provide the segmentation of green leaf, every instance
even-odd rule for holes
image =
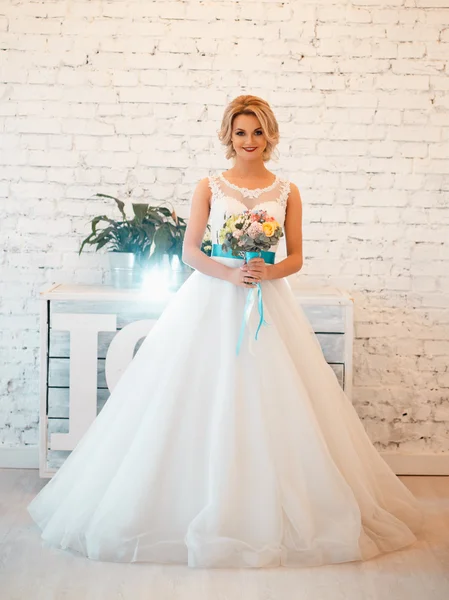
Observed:
[[[95,233],[96,233],[96,229],[98,224],[102,221],[104,221],[106,222],[110,220],[104,215],[100,215],[102,216],[98,216],[92,219],[91,224],[92,232]]]
[[[157,223],[161,224],[164,222],[164,218],[159,215],[157,211],[157,210],[152,207],[148,207],[147,211],[146,212],[145,218],[148,219],[155,221]]]
[[[147,213],[148,207],[150,205],[143,203],[133,203],[132,205],[134,214],[138,221],[143,221]]]
[[[99,197],[111,199],[115,201],[124,220],[128,219],[127,218],[124,209],[125,204],[121,201],[115,197],[107,194],[98,193],[95,195]]]
[[[91,244],[91,241],[90,241],[93,234],[91,234],[85,238],[82,243],[80,249],[78,253],[80,255],[83,250],[84,246],[87,244]]]
[[[166,217],[172,217],[172,210],[171,212],[168,208],[160,206],[155,209]]]
[[[95,244],[104,240],[106,240],[106,243],[112,240],[113,239],[112,228],[108,228],[99,233],[96,237],[92,239],[91,243]]]
[[[96,251],[100,250],[103,247],[110,242],[110,240],[109,238],[105,238],[98,242],[96,249]]]
[[[152,254],[150,258],[153,261],[159,261],[163,254],[168,253],[171,248],[173,243],[172,238],[168,229],[162,226],[157,229],[154,235],[154,249]]]

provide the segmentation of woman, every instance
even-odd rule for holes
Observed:
[[[297,186],[267,170],[265,164],[279,140],[278,125],[268,103],[255,96],[238,96],[224,111],[220,137],[235,165],[229,170],[201,180],[195,188],[184,246],[183,260],[196,269],[164,311],[110,396],[103,410],[58,472],[28,507],[46,542],[99,560],[185,563],[193,567],[244,567],[305,566],[361,560],[412,545],[423,518],[418,502],[377,453],[324,355],[311,327],[284,278],[302,268],[301,199]],[[224,222],[246,212],[252,219],[264,209],[268,218],[284,227],[288,257],[275,263],[273,250],[247,262],[222,247]],[[208,219],[211,226],[213,246],[211,258],[200,250]]]

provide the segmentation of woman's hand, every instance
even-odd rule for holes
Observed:
[[[252,276],[247,273],[240,268],[230,267],[228,279],[229,282],[235,285],[247,288],[254,288],[258,281]]]
[[[235,268],[231,267],[229,273],[228,281],[236,285],[247,288],[254,288],[256,284],[260,282],[260,274],[259,276],[260,266],[258,271],[247,271],[248,263],[239,268]],[[263,259],[252,259],[249,262],[260,260],[264,263]]]
[[[269,266],[265,262],[263,258],[259,257],[257,258],[253,258],[239,269],[243,271],[244,275],[253,279],[257,283],[263,280],[268,280],[268,272]]]

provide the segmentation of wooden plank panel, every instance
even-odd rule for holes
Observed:
[[[342,364],[330,364],[330,366],[333,370],[341,387],[344,389],[344,376],[345,372],[344,365]]]
[[[49,360],[49,386],[68,387],[69,385],[69,358],[60,358],[58,359],[54,358]],[[97,382],[97,386],[101,388],[107,388],[105,376],[105,360],[97,360],[97,371],[98,377]]]
[[[345,322],[344,313],[345,307],[341,305],[309,305],[305,304],[301,306],[312,327],[315,332],[322,332],[345,333]]]
[[[48,450],[47,455],[47,469],[52,470],[58,470],[62,465],[70,454],[72,451],[64,451]]]
[[[161,313],[161,307],[150,302],[131,302],[127,303],[112,301],[101,302],[97,301],[51,301],[51,314],[57,313],[116,314],[118,329],[129,323],[141,319],[158,318]],[[300,304],[315,331],[345,333],[345,322],[344,315],[345,305],[330,305]]]
[[[150,302],[134,302],[128,303],[113,301],[106,302],[92,301],[53,301],[50,305],[51,309],[50,314],[50,326],[51,328],[52,315],[56,313],[89,314],[117,314],[117,327],[121,328],[128,324],[138,320],[151,319],[158,319],[161,313],[161,306]]]
[[[58,331],[51,328],[50,334],[49,356],[52,358],[70,358],[70,335],[68,331]],[[112,340],[118,332],[100,332],[98,335],[98,358],[102,359],[106,358],[109,346]],[[140,346],[144,339],[143,337],[136,345],[134,353],[135,354]]]
[[[51,418],[69,418],[69,387],[63,388],[50,388],[48,391],[48,416]],[[109,390],[105,389],[97,389],[97,414],[100,412],[107,400],[110,394]]]
[[[70,335],[68,331],[62,331],[51,329],[50,332],[50,338],[49,353],[50,357],[63,358],[68,358],[70,355]],[[98,335],[98,358],[105,358],[106,356],[109,345],[117,332],[111,332],[100,332]]]
[[[324,355],[327,362],[339,362],[343,363],[345,358],[345,335],[336,333],[318,333],[316,335]]]

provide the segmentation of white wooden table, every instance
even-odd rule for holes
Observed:
[[[105,404],[107,398],[143,340],[162,312],[170,297],[152,298],[148,292],[135,289],[118,289],[107,286],[55,284],[41,293],[41,371],[40,436],[40,477],[51,477],[61,465]],[[326,360],[333,369],[345,393],[352,399],[353,305],[352,299],[346,291],[332,287],[294,287],[293,291],[308,318],[319,341]]]

